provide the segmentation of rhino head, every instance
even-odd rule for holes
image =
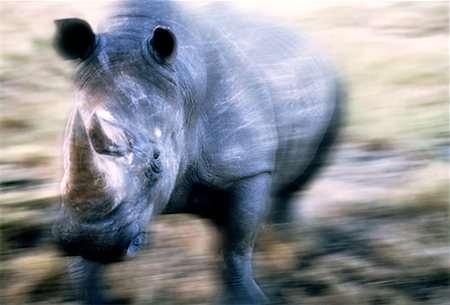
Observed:
[[[183,125],[183,113],[180,106],[181,100],[173,67],[176,50],[175,36],[167,29],[158,25],[149,31],[126,33],[108,32],[96,35],[85,21],[77,19],[56,20],[57,32],[54,42],[56,49],[63,57],[74,61],[76,66],[75,83],[75,106],[68,120],[64,144],[64,176],[61,183],[62,203],[61,214],[53,228],[54,235],[63,249],[70,255],[80,255],[93,261],[109,262],[118,260],[126,254],[130,254],[145,244],[147,226],[153,214],[161,212],[169,201],[180,168],[181,158],[178,151],[183,141],[181,130]]]

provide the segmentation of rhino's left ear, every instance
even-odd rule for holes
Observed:
[[[95,42],[95,35],[90,26],[86,21],[75,18],[68,19],[55,20],[55,24],[57,29],[54,39],[54,46],[55,48],[61,56],[67,59],[84,59],[88,57],[94,48]]]
[[[150,47],[153,49],[154,53],[157,57],[157,59],[163,63],[172,63],[176,57],[177,49],[177,44],[175,36],[168,28],[159,26],[154,29],[153,35],[150,41]]]

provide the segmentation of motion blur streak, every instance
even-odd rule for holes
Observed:
[[[298,2],[232,3],[246,11],[257,9],[266,21],[271,18],[281,25],[288,24],[314,38],[336,64],[348,89],[347,117],[340,141],[327,161],[328,165],[298,198],[294,226],[286,229],[285,240],[271,225],[265,225],[256,244],[254,260],[255,278],[270,299],[277,304],[447,304],[449,297],[448,169],[449,163],[448,96],[448,2],[321,2],[309,5]],[[73,105],[66,99],[72,95],[72,65],[58,59],[51,47],[55,19],[76,16],[90,21],[92,28],[97,29],[99,16],[109,4],[104,2],[24,2],[2,1],[1,102],[0,227],[1,233],[0,304],[73,304],[65,260],[53,244],[50,229],[59,208],[59,182],[63,175],[62,128]],[[114,266],[106,272],[112,296],[137,304],[210,304],[220,291],[215,272],[217,265],[217,252],[211,249],[217,242],[213,227],[206,221],[186,215],[162,216],[151,225],[150,249]]]

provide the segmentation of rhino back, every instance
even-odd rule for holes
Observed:
[[[259,21],[252,17],[232,13],[225,7],[221,5],[207,10],[207,17],[203,18],[203,47],[207,64],[208,88],[206,113],[208,130],[206,143],[213,146],[213,150],[209,149],[207,155],[211,156],[210,162],[220,167],[221,172],[230,175],[250,175],[263,171],[275,171],[275,189],[282,189],[298,178],[314,157],[321,141],[330,125],[335,111],[336,91],[336,81],[334,73],[323,55],[306,37],[276,24]]]

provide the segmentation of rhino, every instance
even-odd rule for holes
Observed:
[[[259,228],[265,220],[275,223],[286,223],[292,219],[292,194],[303,187],[319,169],[339,130],[344,92],[334,68],[316,46],[304,35],[275,23],[262,20],[257,16],[236,12],[222,4],[191,10],[171,1],[128,1],[116,4],[96,34],[85,20],[74,18],[56,20],[55,48],[62,57],[74,62],[74,106],[69,116],[64,139],[64,174],[61,184],[62,207],[53,228],[53,233],[62,250],[71,258],[69,269],[80,292],[80,297],[86,304],[106,304],[108,300],[102,289],[101,279],[104,266],[119,261],[145,247],[147,240],[147,229],[154,216],[166,213],[190,213],[212,220],[222,235],[220,272],[224,289],[219,304],[268,304],[269,300],[256,283],[252,274],[252,252]]]

